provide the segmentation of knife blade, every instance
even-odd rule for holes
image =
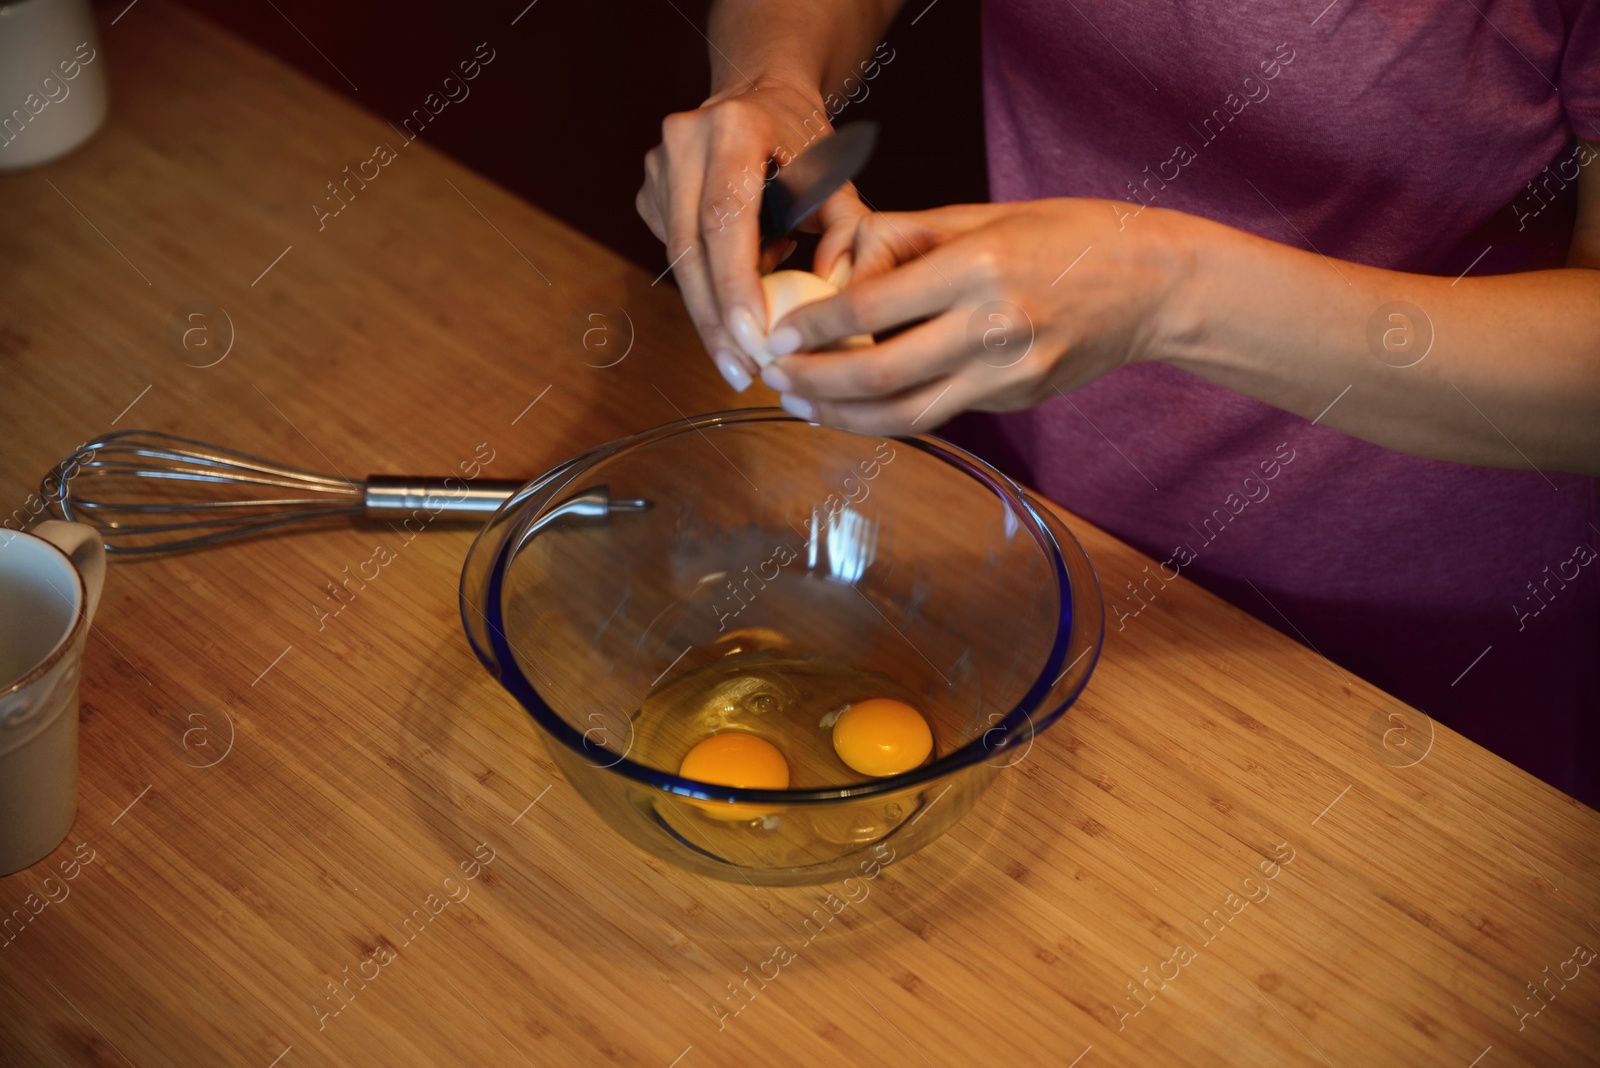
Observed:
[[[788,235],[834,192],[859,173],[870,157],[878,137],[878,122],[861,120],[840,128],[796,157],[764,186],[759,218],[762,244]]]

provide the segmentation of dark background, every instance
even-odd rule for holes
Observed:
[[[708,44],[702,34],[710,0],[535,0],[477,0],[467,3],[425,0],[182,0],[188,5],[397,126],[482,42],[495,50],[495,60],[473,81],[464,106],[450,105],[428,124],[420,137],[655,274],[668,260],[633,208],[645,153],[659,141],[660,121],[668,112],[696,108],[709,92]],[[987,199],[981,108],[979,0],[908,0],[884,39],[895,55],[870,84],[867,98],[847,106],[837,121],[871,118],[883,124],[878,150],[857,183],[867,203],[881,210],[911,210]],[[1575,218],[1576,184],[1570,184],[1557,203],[1523,231],[1507,204],[1434,273],[1458,275],[1485,244],[1493,249],[1475,268],[1478,275],[1561,265]],[[103,10],[126,8],[126,0],[98,0]],[[788,265],[805,266],[807,250]]]
[[[472,95],[433,118],[419,137],[654,273],[667,263],[660,245],[635,213],[633,202],[643,176],[643,155],[657,143],[664,115],[696,107],[709,92],[708,45],[701,34],[710,0],[536,0],[497,0],[473,4],[423,0],[184,0],[205,15],[396,125],[484,42],[496,51],[494,61],[468,86]],[[879,148],[857,184],[868,202],[882,210],[904,210],[988,199],[982,149],[978,0],[910,0],[885,37],[895,56],[870,84],[868,97],[843,109],[838,122],[868,117],[883,123]]]

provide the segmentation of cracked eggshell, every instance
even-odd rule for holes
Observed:
[[[762,282],[767,304],[767,332],[771,332],[776,323],[796,308],[830,297],[838,293],[839,289],[830,282],[810,272],[795,270],[780,270],[764,276]],[[842,349],[865,347],[874,344],[871,334],[861,334],[846,338],[835,347]]]

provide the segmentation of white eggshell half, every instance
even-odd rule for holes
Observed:
[[[810,272],[795,270],[782,270],[763,276],[762,282],[767,304],[767,332],[771,331],[778,321],[798,307],[831,297],[840,290],[828,281]],[[839,343],[838,348],[855,348],[873,345],[873,338],[869,333],[848,337]]]

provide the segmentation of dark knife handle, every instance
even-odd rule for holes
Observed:
[[[788,232],[785,221],[789,211],[789,198],[783,187],[775,181],[769,181],[764,185],[759,214],[760,243],[764,246],[770,242],[787,236]]]

